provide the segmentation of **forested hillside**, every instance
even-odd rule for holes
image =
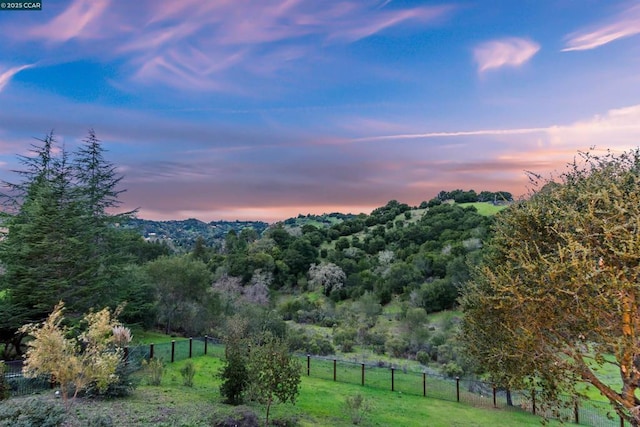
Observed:
[[[450,374],[461,370],[450,336],[456,322],[430,326],[427,314],[455,308],[458,296],[490,235],[492,215],[512,199],[507,192],[444,191],[415,207],[393,200],[367,214],[338,213],[300,216],[274,224],[244,221],[204,223],[195,219],[157,222],[135,218],[135,212],[114,215],[109,212],[119,207],[120,179],[114,166],[104,159],[100,142],[91,131],[82,148],[70,154],[58,146],[50,133],[24,162],[18,183],[7,184],[13,191],[4,197],[10,208],[4,213],[5,237],[0,243],[0,256],[4,269],[0,292],[0,333],[4,358],[22,354],[24,333],[15,334],[23,324],[43,320],[59,301],[64,299],[70,323],[78,322],[88,310],[122,306],[121,319],[131,326],[146,329],[158,328],[169,334],[224,336],[226,321],[236,318],[247,322],[247,333],[269,330],[275,335],[288,338],[291,350],[323,354],[354,351],[440,363]]]
[[[138,232],[147,240],[166,244],[176,252],[186,252],[192,250],[198,238],[202,239],[203,243],[212,248],[221,247],[227,233],[232,230],[238,233],[245,228],[251,228],[260,234],[268,227],[268,223],[261,221],[214,221],[206,223],[197,219],[158,221],[137,218],[131,218],[119,226],[129,228]]]

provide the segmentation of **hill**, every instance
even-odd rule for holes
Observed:
[[[239,234],[245,228],[252,228],[260,235],[268,228],[269,224],[262,221],[214,221],[206,223],[197,219],[157,221],[134,218],[127,223],[120,226],[137,230],[148,241],[165,241],[178,252],[184,252],[192,249],[198,237],[202,238],[206,246],[213,248],[220,247],[226,235],[232,230]]]

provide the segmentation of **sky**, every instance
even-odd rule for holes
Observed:
[[[390,0],[41,0],[41,10],[20,11],[0,9],[0,180],[16,181],[17,155],[27,155],[32,144],[52,130],[59,143],[71,151],[93,128],[123,179],[122,209],[139,208],[138,216],[145,219],[258,220],[273,222],[302,214],[367,213],[393,199],[414,206],[443,190],[510,191],[516,198],[530,192],[526,170],[549,176],[560,171],[583,150],[624,152],[640,145],[640,2],[607,0],[460,0],[442,1]]]

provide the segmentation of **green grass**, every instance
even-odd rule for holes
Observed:
[[[303,376],[300,393],[295,406],[277,404],[272,407],[272,419],[297,420],[299,426],[329,426],[344,427],[352,425],[345,406],[346,398],[360,393],[371,406],[361,425],[366,426],[498,426],[540,426],[540,418],[521,411],[510,411],[488,408],[477,408],[461,403],[451,402],[352,384],[348,384]],[[218,390],[220,382],[216,374],[223,364],[219,359],[211,357],[201,357],[192,359],[196,369],[193,388],[184,386],[180,370],[187,361],[168,364],[161,385],[156,387],[141,385],[130,398],[111,400],[78,400],[72,410],[72,418],[66,425],[70,427],[83,426],[100,415],[110,415],[114,425],[141,426],[211,426],[214,420],[219,420],[238,409],[221,403],[221,398]],[[260,419],[264,419],[264,406],[251,403],[241,410],[250,410],[256,413]]]
[[[156,344],[161,343],[168,343],[174,340],[182,340],[185,338],[177,337],[173,337],[164,333],[156,331],[146,331],[139,328],[132,328],[133,339],[131,345],[149,344],[152,343]]]
[[[460,206],[465,207],[474,206],[477,210],[480,215],[489,216],[494,215],[498,212],[506,208],[508,205],[494,205],[488,202],[476,202],[472,203],[461,203]]]

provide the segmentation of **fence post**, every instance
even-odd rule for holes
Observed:
[[[127,366],[128,366],[129,362],[129,348],[130,347],[126,346],[124,348],[123,360],[124,358],[124,365]]]
[[[207,355],[208,345],[208,337],[206,334],[204,337],[204,355]]]
[[[498,406],[497,405],[496,396],[497,392],[495,384],[493,384],[492,387],[493,400],[493,404],[494,408]]]
[[[172,340],[171,343],[171,363],[174,363],[175,359],[175,340]]]
[[[424,372],[422,373],[423,387],[423,396],[426,397],[426,373]]]
[[[579,409],[577,397],[574,401],[574,420],[575,424],[579,424]]]
[[[192,358],[192,347],[193,339],[191,336],[189,339],[189,358]]]
[[[310,376],[310,354],[307,354],[307,376]]]
[[[365,365],[363,362],[361,365],[361,385],[364,386],[365,384]]]
[[[536,413],[536,406],[535,393],[535,389],[532,389],[531,393],[532,399],[532,412],[534,416]]]
[[[336,359],[333,359],[333,381],[336,381]]]
[[[395,391],[394,382],[394,376],[395,368],[391,367],[391,390],[392,392]]]
[[[457,402],[460,402],[460,389],[459,385],[460,379],[459,377],[456,377],[456,396]]]
[[[152,359],[154,358],[154,344],[152,343],[150,343],[150,354],[149,358]]]

